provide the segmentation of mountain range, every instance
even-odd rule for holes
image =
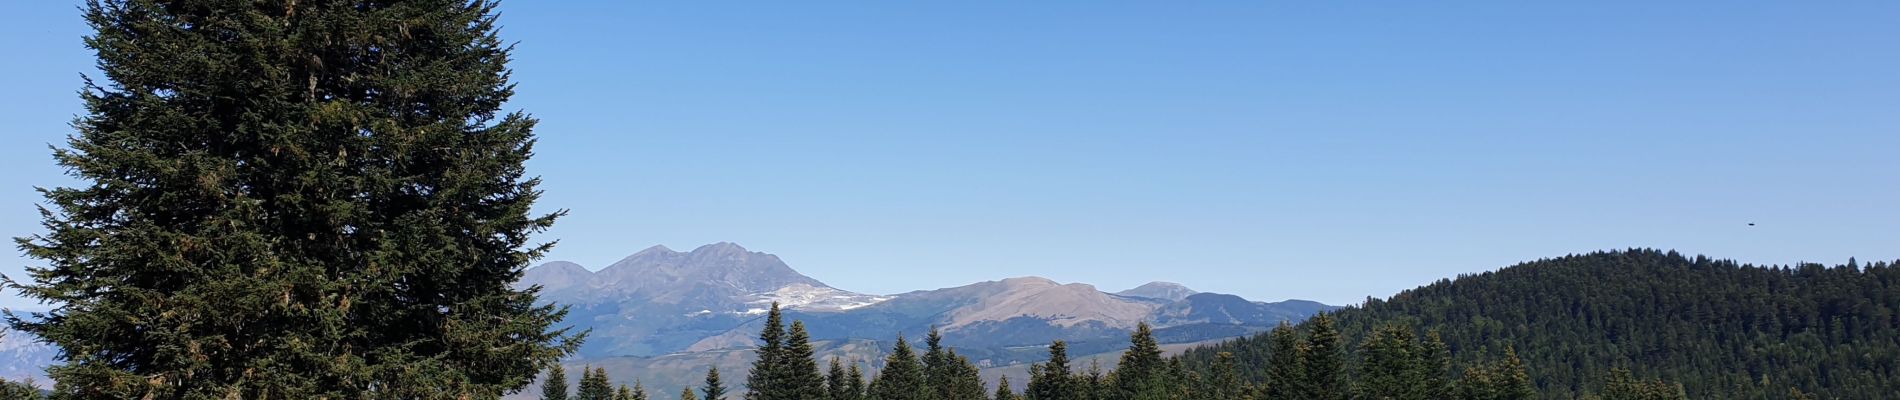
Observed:
[[[732,243],[714,243],[683,252],[659,246],[644,249],[594,272],[573,262],[555,261],[528,269],[518,287],[540,286],[543,301],[571,306],[565,323],[591,332],[570,364],[610,367],[616,379],[641,380],[650,386],[683,385],[698,377],[677,368],[727,364],[742,368],[762,326],[762,317],[775,301],[790,320],[803,320],[822,353],[863,360],[873,369],[897,334],[917,339],[934,327],[942,332],[945,343],[983,366],[999,368],[1041,360],[1044,346],[1054,340],[1071,341],[1071,352],[1082,355],[1120,350],[1137,323],[1152,323],[1165,343],[1194,343],[1244,336],[1337,307],[1310,301],[1257,302],[1231,295],[1197,292],[1179,284],[1156,282],[1111,294],[1088,284],[1059,282],[1039,277],[1017,277],[939,289],[885,295],[863,294],[836,288],[797,272],[775,255],[751,251]]]

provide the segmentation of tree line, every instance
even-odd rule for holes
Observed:
[[[1273,346],[1269,358],[1255,371],[1248,371],[1232,352],[1220,352],[1207,370],[1191,368],[1187,358],[1165,356],[1149,325],[1140,323],[1130,336],[1130,343],[1112,369],[1104,370],[1098,362],[1084,369],[1073,363],[1062,340],[1048,345],[1048,360],[1030,365],[1028,382],[1019,394],[1006,378],[987,386],[973,362],[944,345],[934,328],[925,338],[921,355],[900,335],[878,371],[868,377],[857,363],[831,358],[822,372],[803,322],[785,323],[776,303],[766,316],[755,361],[751,365],[743,392],[737,395],[744,400],[1023,400],[1305,399],[1322,400],[1373,399],[1410,400],[1445,399],[1472,400],[1516,400],[1537,398],[1533,381],[1515,350],[1508,347],[1455,371],[1452,353],[1435,331],[1419,335],[1410,327],[1396,323],[1380,327],[1362,345],[1356,362],[1350,357],[1332,316],[1321,314],[1298,328],[1284,324],[1267,334]],[[562,366],[549,371],[542,399],[625,400],[648,398],[640,384],[614,393],[603,370],[585,368],[578,393],[570,396]],[[1679,386],[1628,379],[1615,383],[1629,390],[1603,397],[1609,400],[1682,399]],[[682,388],[682,399],[726,399],[727,389],[714,367],[700,388]]]
[[[1501,349],[1512,349],[1528,367],[1540,398],[1565,399],[1589,397],[1622,398],[1631,393],[1682,392],[1693,398],[1752,399],[1818,398],[1825,399],[1886,398],[1900,391],[1900,273],[1893,263],[1850,261],[1831,267],[1815,264],[1762,267],[1648,248],[1590,253],[1527,262],[1494,271],[1443,280],[1331,314],[1350,348],[1364,349],[1378,339],[1383,325],[1401,323],[1437,333],[1458,362],[1468,362]],[[1222,351],[1236,355],[1248,379],[1266,379],[1264,363],[1272,359],[1275,338],[1267,334],[1188,351],[1183,355],[1197,371],[1212,369]],[[1349,355],[1361,360],[1378,355],[1364,350]]]

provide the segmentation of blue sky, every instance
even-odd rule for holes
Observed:
[[[1900,1],[1445,2],[659,2],[515,0],[502,6],[503,38],[517,42],[513,108],[539,116],[541,143],[530,170],[546,179],[544,208],[572,210],[545,238],[561,240],[552,257],[598,268],[654,243],[681,249],[723,240],[779,255],[807,275],[848,290],[887,294],[1031,274],[1118,290],[1156,279],[1263,300],[1298,298],[1344,303],[1530,259],[1612,248],[1659,247],[1759,263],[1900,259],[1900,16]],[[33,185],[71,184],[50,162],[46,145],[61,142],[78,107],[79,74],[92,68],[75,2],[15,1],[0,4],[4,89],[0,105],[0,231],[11,237],[38,232]],[[15,252],[0,271],[16,278],[30,261]]]

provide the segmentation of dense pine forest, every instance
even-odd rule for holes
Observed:
[[[1891,263],[1763,267],[1647,249],[1596,253],[1534,261],[1496,271],[1444,280],[1333,314],[1350,350],[1373,346],[1381,327],[1397,324],[1435,333],[1461,362],[1509,348],[1522,359],[1543,398],[1562,398],[1616,392],[1609,383],[1662,380],[1679,384],[1691,399],[1779,399],[1803,393],[1821,398],[1864,399],[1891,397],[1900,385],[1900,274]],[[1213,369],[1222,353],[1235,354],[1248,381],[1267,380],[1276,346],[1271,334],[1190,351],[1182,356],[1199,371]],[[1355,359],[1371,357],[1367,351],[1354,351]]]

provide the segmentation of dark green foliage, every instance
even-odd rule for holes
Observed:
[[[1497,354],[1474,350],[1514,348],[1529,372],[1541,398],[1572,398],[1601,391],[1612,368],[1627,367],[1635,374],[1679,383],[1690,399],[1781,399],[1796,389],[1823,399],[1883,398],[1900,391],[1900,342],[1894,341],[1900,325],[1900,274],[1892,263],[1850,264],[1833,268],[1810,264],[1788,267],[1758,267],[1655,250],[1630,250],[1586,254],[1529,262],[1496,271],[1445,280],[1333,313],[1352,350],[1376,326],[1402,321],[1424,331],[1437,331],[1460,369]],[[1190,351],[1183,356],[1198,365],[1209,365],[1217,352],[1230,351],[1240,360],[1243,376],[1266,369],[1266,335]]]
[[[688,387],[689,388],[683,388],[679,396],[679,400],[699,400],[692,388]]]
[[[1265,337],[1270,338],[1269,350],[1263,353],[1249,350],[1263,348],[1258,346],[1240,348],[1235,350],[1257,355],[1244,360],[1260,360],[1265,363],[1264,368],[1257,364],[1248,365],[1240,370],[1264,370],[1266,385],[1263,391],[1263,399],[1294,399],[1302,395],[1301,388],[1305,381],[1299,358],[1299,347],[1297,334],[1291,325],[1283,322]],[[1244,359],[1236,357],[1237,361]]]
[[[717,367],[716,366],[709,369],[701,389],[703,399],[708,400],[725,400],[727,393],[727,388],[723,382]]]
[[[928,399],[930,395],[922,365],[914,351],[903,337],[899,335],[891,353],[887,358],[884,369],[873,381],[869,389],[868,398],[878,400],[919,400]]]
[[[1073,373],[1068,358],[1065,341],[1053,341],[1049,348],[1049,361],[1032,365],[1030,378],[1024,394],[1028,400],[1079,400],[1085,398],[1082,383]]]
[[[756,358],[750,371],[746,382],[747,390],[743,397],[747,400],[799,400],[794,398],[783,397],[779,381],[786,372],[785,367],[785,329],[779,304],[775,301],[769,310],[765,324],[760,333],[761,346],[756,349]]]
[[[1536,398],[1537,394],[1525,368],[1513,349],[1507,347],[1501,359],[1472,366],[1467,369],[1458,382],[1455,389],[1458,398],[1464,400],[1524,400]]]
[[[45,398],[41,393],[40,389],[36,387],[30,379],[22,382],[17,382],[0,379],[0,400],[39,400]]]
[[[1299,384],[1294,385],[1296,398],[1315,400],[1338,400],[1347,398],[1349,386],[1345,380],[1341,340],[1332,318],[1326,314],[1319,314],[1305,324],[1310,332],[1307,338],[1297,349],[1301,380]]]
[[[932,399],[944,400],[950,398],[952,388],[947,383],[951,382],[953,373],[951,356],[941,342],[942,336],[936,327],[932,326],[926,336],[926,351],[922,357],[923,368],[927,389],[930,393]]]
[[[949,389],[946,396],[939,399],[946,400],[983,400],[988,398],[978,367],[966,357],[958,354],[952,349],[949,353],[951,360],[952,372],[947,383],[938,384],[939,387],[945,387]]]
[[[1449,350],[1436,331],[1429,331],[1419,344],[1417,352],[1419,365],[1416,366],[1415,373],[1419,374],[1418,381],[1421,386],[1413,399],[1442,399],[1449,398],[1452,394],[1451,381],[1448,377],[1452,374],[1451,358]]]
[[[847,395],[854,399],[863,399],[868,397],[868,389],[866,380],[862,371],[855,361],[848,367],[847,382]]]
[[[998,384],[993,396],[991,398],[994,400],[1020,400],[1022,397],[1013,392],[1008,379],[1006,375],[999,378]]]
[[[1111,399],[1125,400],[1165,398],[1170,387],[1171,379],[1167,375],[1161,349],[1154,338],[1151,327],[1144,322],[1139,324],[1130,337],[1131,345],[1121,356],[1111,379],[1114,387],[1107,397]]]
[[[965,357],[942,345],[940,332],[933,327],[926,337],[926,351],[922,359],[926,383],[932,399],[941,400],[976,400],[985,399],[986,395],[977,367]]]
[[[523,164],[533,152],[532,117],[496,112],[513,93],[508,78],[509,49],[496,34],[494,3],[484,0],[328,1],[96,0],[83,7],[94,34],[86,39],[107,82],[87,82],[76,134],[53,157],[81,184],[45,190],[44,233],[17,240],[27,255],[47,264],[30,270],[31,283],[8,285],[24,296],[60,307],[11,321],[11,326],[62,348],[61,364],[47,369],[61,393],[78,398],[491,398],[523,387],[572,349],[578,337],[554,327],[565,309],[535,305],[536,289],[514,290],[523,268],[549,248],[528,241],[557,217],[531,214],[539,180],[525,177]]]
[[[1611,371],[1603,389],[1601,400],[1684,400],[1688,399],[1681,386],[1659,380],[1647,381],[1640,381],[1634,378],[1629,370],[1622,368],[1616,368]],[[1796,389],[1790,393],[1789,399],[1799,399],[1807,396]]]
[[[584,373],[575,396],[575,400],[614,400],[614,388],[604,368],[583,367]]]
[[[834,356],[830,361],[826,379],[827,400],[858,400],[863,394],[852,392],[852,384],[847,382],[853,377],[848,375],[840,359]]]
[[[642,383],[636,381],[635,386],[631,388],[625,385],[621,385],[613,398],[615,400],[647,400],[648,396]]]
[[[773,383],[774,387],[768,391],[774,394],[769,398],[810,400],[823,398],[827,395],[824,377],[820,374],[808,333],[801,321],[794,321],[791,325],[784,351],[779,361],[781,371]]]
[[[567,379],[565,373],[565,368],[557,364],[550,368],[542,388],[542,400],[567,400],[570,393]]]
[[[1217,354],[1210,374],[1198,391],[1212,399],[1248,399],[1254,397],[1253,386],[1242,380],[1233,353],[1222,352]],[[1171,360],[1180,360],[1178,357]]]

